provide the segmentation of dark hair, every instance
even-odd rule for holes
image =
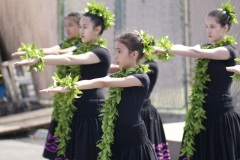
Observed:
[[[137,51],[139,53],[138,56],[137,61],[138,61],[142,58],[144,54],[143,51],[143,47],[145,46],[143,46],[141,38],[137,34],[133,33],[125,33],[120,35],[116,38],[116,42],[117,41],[123,44],[127,47],[130,52]]]
[[[216,18],[217,23],[218,23],[223,27],[227,24],[229,26],[228,30],[230,30],[231,25],[230,18],[231,18],[229,14],[221,8],[217,8],[219,9],[216,9],[208,13],[208,17],[209,16]]]
[[[79,25],[79,22],[81,18],[81,14],[78,12],[72,12],[68,13],[66,17],[65,18],[65,19],[70,18],[72,18],[74,21],[75,22]]]
[[[90,18],[94,25],[94,28],[100,26],[101,28],[100,34],[101,36],[105,28],[104,22],[103,18],[98,16],[98,15],[93,14],[89,12],[87,12],[83,14],[83,16],[88,17]]]

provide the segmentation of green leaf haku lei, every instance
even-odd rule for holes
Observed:
[[[135,30],[134,29],[134,33],[138,34],[142,41],[143,47],[143,52],[145,55],[145,60],[148,61],[154,61],[158,59],[164,62],[165,62],[171,59],[169,58],[175,56],[175,55],[169,52],[173,44],[172,44],[168,38],[168,36],[162,37],[161,36],[158,43],[156,39],[154,36],[148,36],[147,33],[142,30],[139,32]],[[155,47],[159,47],[165,50],[167,52],[154,56],[152,53],[156,51]]]
[[[44,55],[44,53],[42,49],[37,50],[37,46],[34,44],[26,44],[22,43],[21,47],[17,49],[18,53],[20,51],[24,51],[27,53],[24,55],[19,57],[23,60],[33,59],[38,58],[40,59],[38,63],[32,66],[30,66],[28,67],[28,71],[32,71],[34,69],[36,71],[43,71],[44,69],[44,62],[42,58]]]
[[[100,141],[99,141],[97,145],[101,150],[98,155],[100,160],[111,160],[112,153],[111,150],[111,144],[113,144],[114,140],[114,134],[115,122],[118,116],[118,110],[116,107],[119,103],[121,100],[121,92],[124,88],[117,88],[113,87],[115,88],[110,88],[108,92],[109,96],[109,98],[105,100],[105,102],[100,116],[103,116],[102,128],[103,134]],[[137,68],[132,68],[128,70],[122,69],[114,74],[113,75],[112,77],[115,78],[126,77],[133,74],[138,73],[146,73],[150,70],[148,68],[149,66],[147,65],[141,65]]]
[[[238,24],[238,21],[236,17],[236,14],[234,13],[235,7],[231,5],[231,0],[229,0],[225,3],[222,3],[221,7],[223,11],[225,11],[228,15],[229,13],[230,18],[229,19],[229,23],[234,23]]]
[[[235,74],[231,77],[233,78],[239,81],[240,81],[240,74],[236,73],[233,73]],[[240,64],[240,58],[235,58],[235,61]]]
[[[109,8],[104,8],[104,3],[98,3],[98,4],[94,1],[96,0],[92,0],[92,2],[91,3],[87,3],[87,7],[84,9],[83,14],[89,12],[92,14],[96,15],[103,18],[105,28],[103,29],[106,30],[114,25],[115,16],[107,9]]]
[[[205,85],[207,81],[211,81],[210,76],[207,72],[208,70],[208,65],[210,61],[209,59],[195,59],[196,65],[194,69],[195,75],[193,79],[193,83],[191,91],[191,95],[189,97],[189,104],[191,107],[188,111],[186,115],[186,123],[184,129],[185,133],[181,150],[181,152],[180,156],[184,156],[184,155],[190,158],[193,156],[195,150],[194,147],[195,143],[194,141],[194,137],[198,134],[199,134],[202,129],[205,130],[205,128],[202,123],[204,119],[206,119],[205,111],[202,107],[205,100],[204,100],[207,95],[202,92],[207,88]],[[210,49],[222,46],[228,45],[234,45],[236,44],[235,39],[231,36],[226,36],[224,40],[217,44],[213,45],[212,44],[206,45],[201,48],[205,49]]]
[[[59,137],[58,154],[59,155],[65,155],[65,152],[67,144],[71,137],[70,135],[71,131],[70,127],[71,125],[71,121],[73,117],[74,112],[77,108],[71,103],[73,103],[76,96],[77,95],[62,96],[58,96],[61,94],[54,94],[53,102],[52,107],[54,108],[52,116],[53,120],[57,121],[58,125],[55,131],[54,136],[55,136]],[[55,80],[59,80],[63,79],[68,75],[73,79],[75,79],[75,77],[78,77],[77,80],[81,80],[81,66],[77,65],[71,65],[73,66],[68,66],[64,68],[62,67],[61,66],[62,70],[59,72],[60,67],[53,77]],[[98,39],[95,43],[91,44],[87,44],[81,43],[80,45],[75,52],[72,53],[75,55],[83,54],[85,53],[92,50],[98,46],[106,47],[106,40],[104,39]],[[57,86],[59,85],[54,85]]]

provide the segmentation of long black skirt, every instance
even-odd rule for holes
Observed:
[[[148,137],[146,129],[144,122],[131,126],[117,126],[115,127],[114,138],[114,143],[112,147],[112,151],[113,155],[112,160],[157,160],[157,158],[156,154]]]
[[[98,154],[100,150],[96,145],[98,140],[100,140],[102,133],[101,129],[102,119],[103,118],[99,117],[100,111],[103,105],[103,100],[91,99],[93,100],[82,100],[76,104],[77,110],[73,118],[72,126],[71,139],[67,147],[66,153],[66,157],[57,157],[57,150],[58,142],[57,144],[58,137],[54,137],[55,127],[56,129],[57,122],[53,121],[51,123],[44,150],[43,157],[50,159],[59,160],[97,160]]]
[[[194,156],[189,159],[194,160],[240,160],[240,117],[233,109],[231,102],[227,101],[223,102],[215,102],[215,104],[212,103],[205,107],[207,119],[203,123],[206,129],[207,130],[202,130],[199,134],[195,136],[195,147],[196,151],[194,152]],[[183,160],[188,160],[188,157],[183,156],[178,159]]]
[[[170,158],[170,153],[168,148],[168,144],[166,140],[165,134],[162,122],[160,115],[157,111],[156,109],[151,103],[150,99],[146,99],[144,103],[143,110],[142,108],[141,115],[143,120],[146,126],[148,136],[157,155],[158,159],[159,160],[169,160]]]

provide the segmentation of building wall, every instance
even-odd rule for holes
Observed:
[[[58,5],[57,0],[43,0],[39,1],[25,0],[0,0],[0,37],[2,43],[0,47],[4,48],[4,53],[1,53],[6,60],[14,59],[10,54],[14,52],[20,47],[21,43],[35,43],[39,47],[49,47],[58,43],[57,41],[58,35]],[[53,67],[46,66],[46,71],[39,73],[33,72],[34,83],[37,90],[48,86],[52,82],[51,77],[53,72],[55,68]],[[40,98],[47,98],[50,96],[44,95],[40,95]]]

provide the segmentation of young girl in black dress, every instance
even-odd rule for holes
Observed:
[[[168,147],[168,144],[166,139],[161,117],[156,108],[152,105],[151,101],[150,96],[155,85],[158,77],[159,72],[158,65],[151,57],[146,55],[145,57],[144,55],[144,64],[146,64],[149,66],[149,70],[147,74],[150,80],[150,84],[147,96],[144,101],[144,104],[141,112],[141,116],[146,126],[148,136],[157,155],[158,160],[168,160],[170,159],[170,155]],[[120,70],[120,67],[117,65],[111,64],[109,71],[111,74]],[[154,43],[156,42],[152,41],[151,45],[155,45]]]
[[[216,9],[210,12],[206,18],[206,29],[208,37],[211,43],[201,46],[189,47],[181,45],[173,45],[169,51],[177,55],[185,56],[194,58],[198,58],[196,62],[194,82],[190,99],[191,108],[188,112],[186,118],[185,130],[181,150],[180,160],[240,160],[240,116],[235,112],[230,93],[230,87],[232,83],[231,73],[226,71],[226,67],[236,65],[234,60],[237,56],[237,50],[233,46],[235,43],[233,38],[227,35],[232,22],[237,22],[233,9],[230,3],[228,2],[222,5],[222,8]],[[160,48],[158,52],[162,53],[163,52]]]
[[[121,35],[116,39],[115,46],[115,52],[114,59],[116,62],[122,69],[109,77],[80,81],[76,83],[78,90],[86,90],[96,88],[111,87],[109,91],[109,97],[105,102],[103,110],[103,124],[102,128],[104,133],[101,140],[98,145],[102,150],[99,155],[99,159],[114,160],[157,160],[157,158],[151,143],[148,137],[146,128],[141,116],[141,111],[145,98],[147,95],[150,82],[147,74],[144,74],[144,67],[138,64],[139,60],[143,57],[143,50],[144,46],[140,37],[134,33],[126,33]],[[55,87],[46,89],[40,91],[41,93],[52,92],[68,92],[69,90],[65,87]]]
[[[104,94],[102,89],[96,88],[93,89],[85,90],[80,98],[74,99],[73,104],[77,109],[72,112],[70,112],[72,105],[67,105],[63,103],[61,97],[55,98],[57,100],[53,104],[54,109],[53,120],[56,121],[57,127],[54,125],[50,125],[49,132],[45,147],[44,158],[54,159],[89,160],[97,160],[98,150],[96,146],[97,141],[100,139],[102,133],[101,128],[102,120],[99,116],[103,104]],[[102,47],[103,43],[99,38],[103,31],[112,26],[114,18],[110,11],[93,2],[92,4],[88,4],[87,9],[88,11],[83,14],[80,21],[80,35],[82,42],[81,46],[73,54],[55,55],[50,55],[35,59],[21,61],[16,63],[16,65],[31,66],[37,64],[40,60],[43,60],[45,64],[54,65],[64,65],[69,67],[65,70],[65,74],[58,75],[58,77],[62,78],[66,77],[66,73],[69,72],[73,78],[77,76],[81,76],[80,80],[99,78],[107,75],[110,64],[110,56],[106,48]]]

